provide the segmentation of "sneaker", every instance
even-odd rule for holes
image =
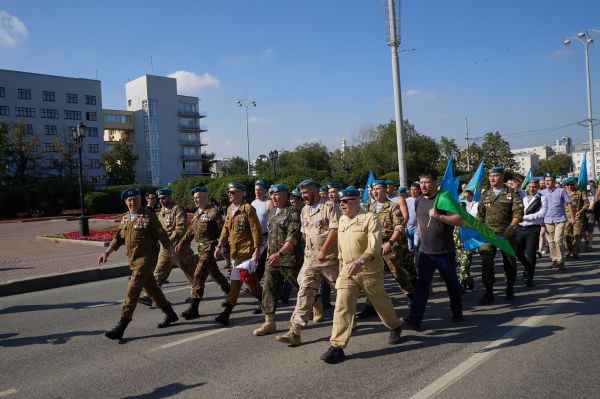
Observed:
[[[334,364],[338,363],[344,360],[345,360],[345,354],[343,350],[343,348],[339,348],[331,346],[321,357],[321,359],[327,363]]]
[[[542,258],[543,254],[542,251],[538,251],[540,250],[536,251],[536,254],[538,258]]]

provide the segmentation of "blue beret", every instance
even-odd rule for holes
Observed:
[[[360,193],[359,190],[352,186],[348,186],[348,187],[338,192],[338,196],[340,200],[349,198],[354,197],[360,197]]]
[[[121,200],[124,200],[130,197],[136,196],[140,195],[140,190],[137,188],[131,188],[124,190],[121,194]]]
[[[329,182],[327,186],[329,189],[334,188],[338,189],[342,189],[342,185],[340,183],[334,182]]]
[[[292,190],[291,191],[291,195],[295,196],[299,198],[301,198],[302,197],[300,192],[297,188]]]
[[[382,185],[386,187],[388,183],[387,184],[388,180],[373,180],[371,187],[373,187],[377,185]]]
[[[563,181],[563,184],[567,184],[566,185],[575,183],[577,180],[577,178],[573,176],[574,177],[569,177]]]
[[[318,185],[315,180],[309,179],[308,179],[301,181],[297,188],[300,190],[301,190],[308,187],[312,185],[318,186]]]
[[[288,191],[288,189],[284,184],[278,183],[277,184],[273,184],[269,189],[269,193],[276,193],[282,191]]]
[[[172,190],[168,188],[161,188],[156,191],[156,195],[160,196],[161,195],[172,195]]]
[[[247,190],[246,186],[243,185],[243,184],[236,182],[230,182],[228,185],[228,189],[235,189],[240,190],[246,192]]]
[[[405,186],[400,186],[397,191],[398,193],[407,192],[407,187]]]
[[[208,189],[206,187],[202,186],[197,186],[191,189],[191,195],[193,195],[197,192],[208,192]]]
[[[548,172],[543,175],[544,179],[546,177],[550,177],[554,179],[556,178],[555,174],[551,172]]]
[[[385,179],[386,185],[391,185],[398,186],[398,184],[394,181],[390,179],[386,179],[386,181]]]
[[[504,173],[504,168],[502,167],[492,167],[490,171],[490,173]]]
[[[268,188],[268,186],[267,182],[263,179],[257,179],[254,184],[256,185],[260,185],[264,187],[264,188]]]
[[[328,191],[328,187],[327,186],[323,186],[319,188],[319,192],[326,192]]]

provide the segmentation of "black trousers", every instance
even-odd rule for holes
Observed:
[[[536,260],[536,252],[538,248],[541,226],[539,225],[525,226],[525,227],[518,225],[516,231],[517,257],[524,267],[527,274],[528,278],[533,278],[535,272]]]

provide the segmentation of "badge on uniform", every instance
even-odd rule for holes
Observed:
[[[149,222],[149,218],[146,216],[140,216],[139,218],[135,220],[134,225],[135,228],[138,229],[144,229],[148,227]]]

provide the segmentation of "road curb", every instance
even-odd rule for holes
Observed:
[[[44,240],[53,241],[57,243],[63,242],[67,243],[71,243],[83,245],[99,246],[104,247],[108,247],[111,241],[99,241],[85,240],[63,239],[65,238],[49,237],[39,236],[34,238],[38,240]]]
[[[56,288],[108,279],[126,276],[130,274],[130,270],[128,262],[111,266],[99,267],[84,269],[68,272],[45,275],[29,278],[9,281],[0,284],[0,297]]]

